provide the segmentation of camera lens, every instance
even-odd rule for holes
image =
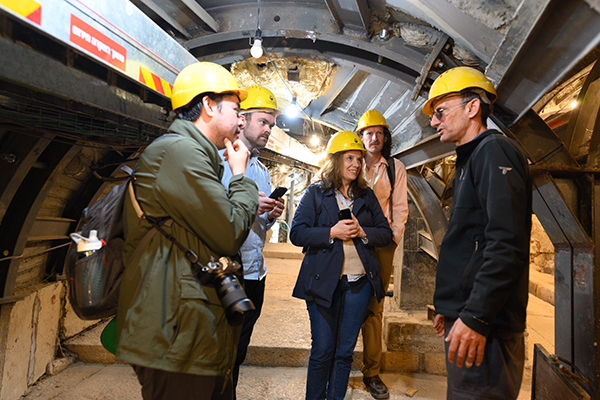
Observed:
[[[251,300],[248,299],[243,289],[235,275],[231,274],[222,274],[215,279],[214,284],[217,294],[220,299],[222,305],[225,310],[226,316],[230,324],[234,326],[240,325],[243,321],[243,315],[256,309]]]

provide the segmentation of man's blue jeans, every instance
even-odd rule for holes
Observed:
[[[345,396],[353,359],[353,353],[373,290],[366,277],[362,277],[359,281],[348,283],[345,275],[339,281],[333,296],[331,307],[324,307],[308,301],[307,305],[311,326],[312,344],[307,376],[306,400],[321,400],[326,398],[330,400],[342,400]]]

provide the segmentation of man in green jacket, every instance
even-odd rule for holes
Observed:
[[[132,258],[135,249],[152,226],[150,220],[173,219],[173,224],[163,228],[183,245],[196,253],[201,264],[206,265],[212,257],[235,256],[246,238],[257,212],[258,202],[258,188],[252,180],[244,176],[249,153],[238,137],[242,124],[239,114],[239,102],[247,97],[247,92],[239,88],[232,75],[221,66],[206,62],[192,64],[180,72],[173,86],[172,104],[177,116],[166,135],[156,140],[143,151],[135,171],[135,195],[146,217],[139,219],[129,200],[125,200],[124,215],[125,246],[123,255],[126,268],[121,285],[117,318],[118,344],[116,360],[132,364],[142,386],[143,399],[232,399],[231,371],[235,360],[240,328],[230,325],[214,287],[199,282],[183,252],[162,234],[156,234],[145,247]],[[222,185],[223,163],[218,151],[224,148],[233,174],[228,189]]]

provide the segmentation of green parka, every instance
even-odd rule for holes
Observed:
[[[126,240],[124,254],[126,268],[121,286],[117,317],[118,345],[116,360],[166,371],[215,376],[228,375],[233,367],[239,334],[239,327],[234,328],[229,324],[214,287],[201,285],[193,275],[190,265],[182,251],[160,233],[155,234],[149,244],[136,259],[129,260],[135,249],[151,226],[149,220],[137,218],[130,201],[126,198],[124,212],[124,228]],[[258,204],[258,189],[255,183],[241,174],[233,176],[228,189],[221,184],[223,164],[215,145],[204,136],[191,121],[175,120],[168,133],[175,133],[154,142],[145,149],[136,167],[134,185],[137,199],[146,215],[155,219],[173,218],[174,224],[164,228],[187,248],[196,252],[201,263],[206,264],[211,257],[234,256],[244,242],[256,215]]]

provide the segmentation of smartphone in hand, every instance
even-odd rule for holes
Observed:
[[[269,196],[269,198],[273,199],[277,199],[281,197],[286,193],[288,189],[286,187],[280,186],[273,190],[273,191]]]
[[[340,220],[348,219],[352,219],[351,212],[352,211],[348,208],[346,208],[338,211],[338,216]]]

